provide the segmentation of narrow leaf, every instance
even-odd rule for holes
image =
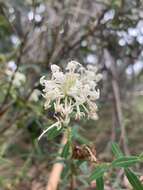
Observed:
[[[89,180],[90,181],[96,180],[101,177],[102,177],[104,173],[108,170],[109,166],[105,164],[103,164],[99,166],[93,171],[94,172],[90,175]]]
[[[62,130],[62,127],[61,129],[57,129],[56,125],[55,127],[50,129],[47,133],[47,136],[49,140],[51,140],[60,134]]]
[[[135,174],[136,173],[134,173],[129,169],[125,169],[125,173],[130,183],[134,189],[135,190],[143,190],[143,186],[138,178]]]
[[[123,155],[122,151],[120,149],[118,144],[116,143],[112,143],[112,151],[116,158],[122,157]]]
[[[139,155],[139,158],[142,162],[143,160],[143,152]]]
[[[127,157],[121,157],[113,161],[112,164],[113,167],[123,167],[124,168],[129,167],[139,162],[139,158],[136,156],[129,156]]]
[[[61,157],[64,157],[66,159],[68,157],[70,150],[70,143],[68,141],[65,145],[61,154]]]
[[[96,189],[99,190],[104,190],[104,183],[103,176],[101,177],[96,180]]]

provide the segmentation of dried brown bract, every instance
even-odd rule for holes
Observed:
[[[97,162],[96,153],[96,151],[95,146],[81,145],[73,145],[72,156],[73,159],[84,160],[88,160],[93,162]]]

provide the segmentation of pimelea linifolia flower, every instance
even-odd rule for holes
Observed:
[[[40,80],[41,85],[44,86],[43,92],[43,96],[45,99],[45,103],[44,105],[45,109],[50,109],[48,108],[54,107],[55,119],[58,121],[52,125],[47,129],[40,135],[39,139],[49,130],[54,127],[60,128],[63,126],[67,126],[70,122],[71,117],[73,117],[78,120],[82,118],[83,117],[88,117],[88,118],[96,120],[98,118],[97,113],[97,108],[96,101],[99,97],[100,93],[99,89],[97,88],[97,84],[100,80],[102,78],[101,74],[97,74],[97,69],[95,66],[89,65],[85,68],[79,63],[75,61],[72,61],[68,63],[66,67],[65,72],[63,72],[59,66],[55,65],[51,65],[51,69],[52,75],[50,80],[45,79],[44,75]]]

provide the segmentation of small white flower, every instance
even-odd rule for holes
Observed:
[[[59,66],[53,64],[52,66],[51,64],[51,69],[52,73],[59,72],[60,68]]]
[[[87,54],[86,60],[88,64],[93,64],[97,63],[97,56],[93,54],[89,54],[88,56]]]
[[[13,71],[15,71],[17,67],[16,63],[12,60],[8,62],[8,69],[9,69]]]
[[[119,43],[120,46],[125,46],[126,44],[126,42],[124,38],[121,38],[118,43]]]
[[[80,64],[79,62],[75,61],[70,61],[67,65],[66,70],[70,70],[68,71],[73,72],[76,70],[77,66],[81,65]]]
[[[45,81],[45,76],[42,76],[40,79],[40,84],[43,85],[45,84],[46,80]]]
[[[135,37],[139,34],[139,30],[136,28],[128,28],[128,34],[133,37]]]
[[[138,43],[142,45],[143,43],[143,35],[138,35],[137,38]]]
[[[60,82],[65,80],[65,76],[64,76],[63,72],[54,72],[53,74],[53,78],[57,81],[56,82],[62,83]]]
[[[116,10],[112,9],[108,11],[104,14],[104,16],[102,22],[103,24],[107,22],[108,22],[108,21],[113,19],[115,15],[115,11]]]

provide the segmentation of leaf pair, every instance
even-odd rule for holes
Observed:
[[[140,181],[136,175],[131,169],[127,168],[124,169],[125,173],[125,174],[128,179],[128,180],[134,189],[135,190],[143,190],[143,186]],[[129,168],[129,166],[138,162],[142,161],[142,156],[140,155],[139,157],[133,156],[129,158],[131,159],[128,159],[128,162],[124,162],[124,166],[128,166]],[[112,146],[112,150],[115,156],[119,159],[120,159],[122,158],[119,158],[123,156],[123,154],[120,149],[118,145],[119,144],[113,143]]]
[[[111,164],[102,164],[100,165],[94,170],[89,179],[90,179],[90,181],[96,180],[97,190],[104,190],[104,184],[103,177],[105,172],[109,170],[107,169],[119,167],[124,168],[125,174],[127,177],[130,183],[134,189],[135,190],[143,190],[143,186],[138,178],[133,171],[131,171],[128,167],[132,166],[133,165],[143,160],[140,157],[136,156],[124,156],[119,147],[116,143],[113,143],[112,146],[112,151],[115,156],[118,159],[114,160]]]

